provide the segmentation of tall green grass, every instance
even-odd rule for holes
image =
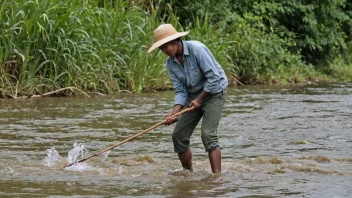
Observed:
[[[170,81],[164,66],[166,57],[158,50],[150,55],[146,52],[153,42],[153,30],[163,22],[172,23],[179,31],[183,31],[177,17],[171,9],[165,9],[165,15],[158,13],[158,3],[143,1],[133,2],[121,0],[0,0],[0,96],[5,97],[17,97],[23,95],[36,95],[58,90],[62,90],[59,94],[70,94],[75,90],[110,93],[122,90],[138,91],[164,89],[171,87]],[[238,17],[237,22],[230,25],[226,23],[212,24],[207,16],[184,28],[192,32],[185,38],[199,40],[207,45],[224,68],[228,77],[244,84],[278,81],[284,82],[291,81],[298,76],[304,80],[314,74],[311,67],[304,64],[298,55],[288,53],[286,49],[291,41],[284,40],[273,34],[268,34],[246,23],[245,19]],[[77,89],[63,89],[73,86]]]
[[[104,92],[111,92],[122,89],[142,91],[145,81],[150,81],[154,84],[161,82],[165,83],[167,76],[160,75],[164,71],[160,56],[151,56],[146,53],[152,38],[152,32],[157,25],[155,15],[149,14],[137,7],[128,6],[126,2],[119,0],[102,2],[101,1],[63,0],[21,0],[17,1],[5,0],[2,5],[0,14],[1,18],[0,25],[0,60],[1,88],[2,95],[7,95],[14,90],[20,90],[19,94],[27,95],[38,94],[65,87],[73,86],[85,91]]]

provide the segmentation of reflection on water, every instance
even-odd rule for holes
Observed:
[[[223,160],[223,174],[211,174],[208,160],[201,141],[198,127],[191,140],[195,172],[183,171],[172,146],[171,137],[173,126],[161,126],[134,140],[101,155],[65,168],[63,165],[87,157],[136,134],[163,120],[171,109],[173,100],[173,92],[133,94],[119,94],[106,97],[86,98],[48,98],[24,100],[1,100],[0,105],[0,197],[41,197],[45,196],[86,197],[136,196],[157,197],[301,197],[345,197],[352,194],[352,146],[351,142],[352,116],[352,84],[332,84],[319,86],[292,86],[288,87],[270,86],[229,88],[227,101],[219,129]]]

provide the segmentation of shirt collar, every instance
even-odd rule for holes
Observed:
[[[181,39],[181,41],[183,44],[183,49],[184,55],[189,55],[188,45],[186,41],[182,41]]]
[[[183,55],[189,55],[188,45],[186,41],[181,40],[181,41],[183,45]],[[175,63],[177,61],[175,57],[172,57],[172,59]]]

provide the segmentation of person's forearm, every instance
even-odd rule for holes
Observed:
[[[175,105],[174,106],[174,107],[172,111],[172,115],[177,113],[181,111],[179,110],[181,110],[183,106],[179,104]]]
[[[208,91],[207,93],[204,89],[199,95],[196,100],[197,100],[201,103],[203,100],[208,94]]]

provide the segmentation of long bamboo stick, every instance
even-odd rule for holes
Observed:
[[[119,146],[140,136],[162,125],[167,121],[165,120],[161,122],[160,122],[145,130],[120,142],[105,149],[92,155],[77,161],[67,164],[64,165],[64,169],[66,167],[72,166],[73,164],[83,162],[91,158],[99,155],[110,150],[114,149],[114,148]],[[194,107],[189,107],[173,115],[175,117],[177,117],[182,114],[186,112],[190,111],[194,109]]]

